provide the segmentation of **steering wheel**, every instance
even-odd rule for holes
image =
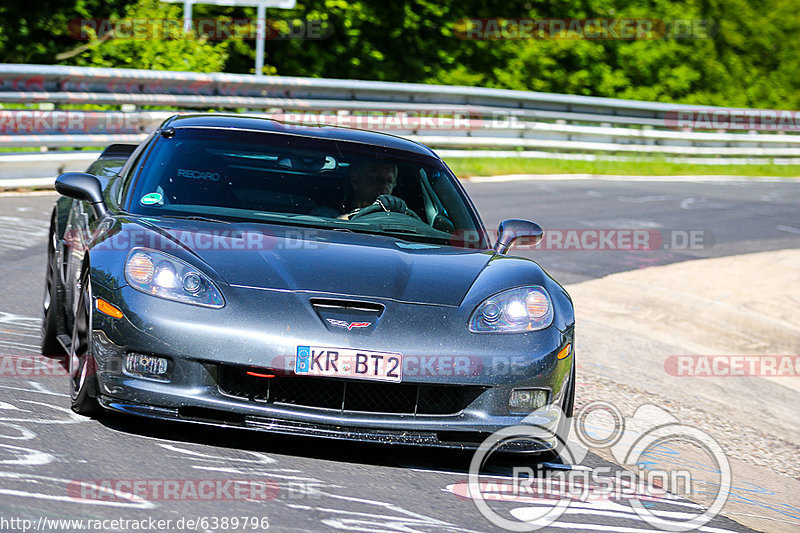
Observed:
[[[413,217],[421,221],[421,218],[412,210],[408,208],[404,200],[395,196],[384,194],[377,197],[374,203],[366,207],[362,208],[350,215],[349,220],[353,220],[370,214],[384,212],[394,212],[399,213]]]

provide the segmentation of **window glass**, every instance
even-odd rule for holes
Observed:
[[[473,247],[484,247],[477,219],[448,170],[437,159],[363,144],[270,133],[176,128],[172,138],[158,138],[137,176],[127,204],[130,212],[143,215],[195,216],[309,226],[396,235],[407,239]]]

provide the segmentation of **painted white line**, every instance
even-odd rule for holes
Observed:
[[[9,428],[20,433],[19,437],[0,433],[0,438],[10,440],[31,440],[37,437],[35,433],[24,427],[20,425],[9,423],[0,423],[0,427]]]
[[[160,443],[158,445],[168,450],[184,454],[194,458],[208,461],[227,462],[241,462],[256,465],[274,464],[276,460],[263,453],[249,450],[240,450],[253,456],[253,458],[239,458],[208,454],[194,451],[170,444]]]
[[[781,183],[786,182],[800,182],[800,177],[750,176],[728,175],[677,175],[655,176],[620,175],[605,175],[578,173],[572,174],[516,174],[492,176],[479,176],[462,179],[469,182],[476,183],[510,182],[517,181],[551,181],[574,180],[647,182],[732,182],[749,181]]]
[[[0,339],[0,345],[30,350],[37,351],[40,349],[39,345],[25,343],[7,340]]]
[[[11,465],[34,466],[47,464],[53,461],[54,457],[50,454],[33,449],[14,446],[6,444],[0,444],[0,448],[4,448],[13,452],[16,458],[10,459],[0,459],[0,465]]]
[[[3,341],[0,341],[0,348],[3,348],[4,350],[25,352],[25,354],[37,354],[40,352],[40,348],[36,347],[27,347],[16,345],[12,343],[7,343]],[[23,355],[14,353],[15,354],[6,354],[9,355]]]
[[[317,478],[301,476],[273,473],[275,472],[270,469],[265,470],[263,469],[248,471],[236,468],[217,467],[196,465],[192,465],[193,469],[241,475],[253,475],[266,476],[300,482],[300,481],[317,483],[321,487],[328,487],[327,483]]]
[[[577,523],[556,521],[548,525],[548,527],[559,528],[564,528],[573,531],[581,530],[596,531],[608,531],[618,533],[652,533],[654,530],[641,521],[644,528],[638,527],[624,527],[617,525],[605,525],[592,522],[582,523]],[[528,508],[522,508],[509,511],[512,515],[523,523],[529,520],[533,520],[540,515],[540,510],[532,514]],[[636,520],[633,516],[618,513],[608,512],[592,512],[597,516],[602,516],[632,520]],[[722,529],[714,527],[704,526],[700,526],[695,530],[710,533],[733,533],[735,530]],[[676,525],[676,522],[667,520],[663,521],[663,526]],[[574,513],[567,510],[565,514],[589,514],[587,513]]]
[[[26,329],[31,329],[38,330],[41,324],[41,319],[39,318],[20,315],[17,315],[13,313],[5,312],[0,311],[0,324],[14,326]]]
[[[39,390],[29,389],[18,387],[8,386],[4,385],[0,385],[0,389],[13,390],[15,391],[28,392],[43,394],[62,397],[69,397],[69,394],[62,393],[58,393],[45,390]]]
[[[36,392],[61,396],[67,397],[70,395],[59,393],[55,393],[51,391],[39,382],[33,381],[28,381],[27,385],[30,385],[34,390],[32,391]]]
[[[0,216],[0,250],[13,250],[17,251],[36,246],[45,241],[49,230],[49,223],[39,219],[23,219],[16,217]]]
[[[783,225],[779,225],[775,227],[777,230],[794,234],[800,235],[800,229],[789,226]]]
[[[48,190],[46,191],[25,191],[17,192],[19,191],[5,192],[0,192],[0,197],[5,197],[28,196],[53,196],[54,200],[58,195],[54,190]]]
[[[321,492],[321,496],[345,501],[348,505],[359,504],[377,507],[383,511],[390,511],[397,514],[380,514],[376,512],[363,512],[319,506],[315,507],[302,504],[286,504],[291,508],[310,511],[315,514],[320,513],[329,513],[335,516],[319,519],[322,523],[334,528],[355,531],[404,531],[404,532],[437,530],[448,531],[473,532],[475,531],[439,519],[414,512],[394,504],[380,501]],[[343,515],[350,518],[337,518]]]
[[[88,422],[90,419],[74,413],[71,409],[54,405],[44,403],[31,400],[19,400],[24,403],[35,404],[62,412],[67,415],[66,419],[59,420],[47,419],[42,419],[43,414],[33,413],[29,411],[23,411],[31,414],[32,418],[0,418],[0,422],[24,423],[47,424],[56,424],[54,425],[80,423]]]
[[[484,159],[488,158],[533,159],[551,159],[589,161],[628,161],[636,163],[645,163],[663,159],[631,156],[618,156],[602,154],[582,153],[564,153],[529,150],[520,151],[512,150],[462,150],[440,149],[435,152],[444,159],[459,158]],[[724,158],[712,157],[696,157],[667,157],[662,160],[668,163],[679,163],[701,165],[749,165],[760,164],[793,165],[800,164],[800,158],[731,157]]]
[[[626,197],[628,196],[619,197],[619,201],[629,203],[644,203],[665,201],[670,199],[670,197],[665,195],[651,195],[653,196],[633,197]]]
[[[109,495],[109,499],[80,499],[68,495],[50,494],[5,488],[0,488],[0,494],[5,495],[53,501],[58,501],[77,504],[146,509],[153,509],[155,504],[131,494],[116,492],[104,487],[86,483],[87,488],[93,489],[97,492],[102,492]],[[0,472],[0,478],[16,480],[20,483],[27,483],[40,490],[48,482],[53,489],[63,492],[65,487],[76,480],[29,474],[30,473]],[[112,501],[112,498],[116,499],[125,501]]]
[[[0,334],[5,335],[11,335],[25,337],[40,339],[40,335],[38,335],[27,333],[23,333],[10,330],[6,329],[0,329]]]
[[[663,225],[655,221],[629,218],[617,218],[613,219],[587,220],[579,220],[579,224],[592,228],[612,229],[616,228],[633,229],[657,229],[663,227]]]
[[[54,188],[55,177],[44,177],[42,178],[33,178],[11,179],[4,179],[0,180],[0,188],[9,188],[32,187],[43,187]]]

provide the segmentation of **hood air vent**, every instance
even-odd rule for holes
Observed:
[[[350,300],[314,298],[310,302],[327,329],[334,332],[355,335],[368,335],[374,330],[381,318],[384,311],[384,305],[370,302]]]

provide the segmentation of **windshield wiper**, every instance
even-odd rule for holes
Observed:
[[[406,241],[413,242],[419,242],[433,244],[446,245],[450,244],[449,239],[424,233],[421,232],[413,228],[405,227],[383,227],[376,231],[365,231],[368,233],[390,236]]]
[[[406,227],[402,227],[382,226],[379,230],[379,232],[384,233],[393,234],[420,235],[421,233],[417,230],[412,228]]]
[[[186,220],[192,220],[210,222],[217,223],[230,224],[230,221],[223,220],[207,217],[195,215],[158,215],[162,218],[166,218]]]

